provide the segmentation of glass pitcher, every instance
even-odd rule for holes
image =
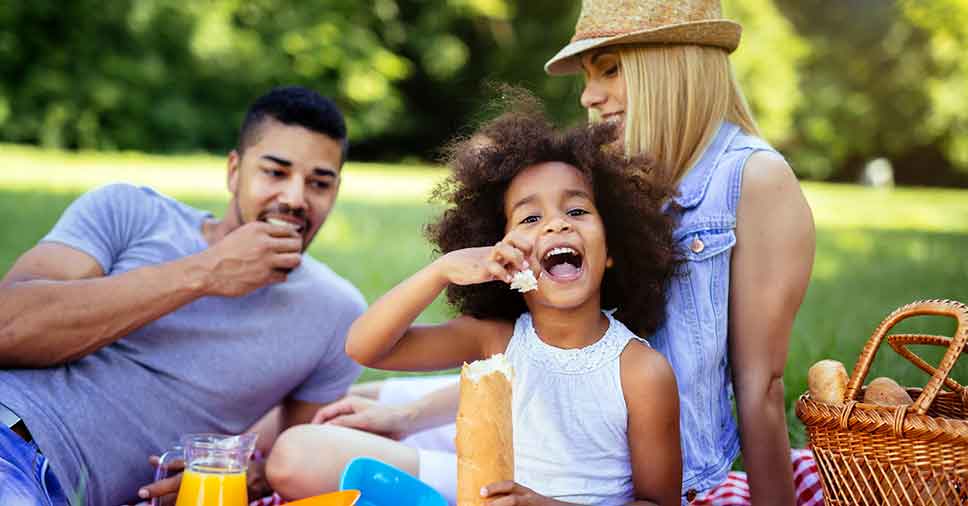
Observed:
[[[155,482],[167,476],[167,468],[176,460],[184,460],[185,466],[175,506],[248,506],[246,471],[248,463],[255,448],[257,434],[230,435],[210,434],[192,434],[182,437],[181,444],[161,454],[156,473]],[[160,503],[154,498],[151,506],[156,506]]]

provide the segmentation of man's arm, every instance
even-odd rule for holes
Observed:
[[[105,276],[102,268],[92,256],[59,243],[42,243],[21,256],[0,283],[0,367],[48,367],[76,360],[113,342],[134,330],[205,295],[238,296],[269,283],[284,281],[286,275],[276,268],[292,268],[299,264],[301,242],[288,227],[259,222],[243,226],[203,252],[168,263],[144,267],[114,276]]]
[[[198,258],[189,258],[163,265],[142,268],[116,276],[105,277],[101,267],[91,256],[67,246],[54,243],[43,243],[26,252],[18,260],[0,283],[0,367],[46,367],[75,360],[111,343],[131,331],[203,295],[205,271]]]

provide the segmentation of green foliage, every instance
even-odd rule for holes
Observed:
[[[579,104],[581,77],[549,78],[542,65],[570,39],[580,7],[580,0],[323,0],[316,2],[286,2],[282,0],[108,0],[0,2],[0,141],[75,149],[138,150],[157,152],[225,151],[233,145],[243,106],[274,84],[303,84],[335,98],[346,113],[357,159],[431,158],[446,141],[477,120],[489,99],[484,82],[499,81],[525,85],[545,100],[553,117],[567,123],[585,120]],[[733,57],[735,69],[766,138],[783,150],[800,176],[821,179],[854,180],[865,161],[882,156],[891,160],[901,183],[968,184],[968,31],[968,3],[961,0],[850,0],[723,0],[725,13],[744,24],[743,40]]]
[[[968,101],[968,61],[965,57],[966,43],[968,39],[968,6],[961,0],[935,0],[931,2],[906,1],[902,6],[902,13],[912,24],[928,33],[928,51],[938,69],[936,73],[924,76],[924,91],[928,96],[931,107],[926,119],[924,126],[931,136],[935,137],[949,160],[962,171],[968,172]]]
[[[726,17],[737,20],[744,28],[740,46],[731,57],[732,64],[763,136],[776,145],[785,145],[793,139],[796,133],[793,127],[793,115],[803,100],[797,69],[809,52],[809,46],[794,30],[791,24],[776,8],[771,0],[725,0],[723,6]]]
[[[154,151],[221,150],[231,147],[244,105],[273,84],[294,83],[308,85],[336,99],[348,113],[349,125],[355,139],[366,139],[396,129],[399,135],[431,121],[430,116],[411,123],[400,121],[410,117],[402,82],[443,81],[458,77],[470,59],[472,38],[461,31],[461,22],[507,18],[509,6],[502,0],[472,0],[426,3],[389,0],[304,2],[217,0],[183,2],[176,0],[116,0],[108,7],[93,1],[60,2],[42,0],[12,4],[0,12],[0,67],[5,77],[0,88],[0,137],[9,141],[36,143],[43,146],[89,149],[144,149]]]
[[[853,179],[866,160],[883,156],[892,160],[901,182],[922,183],[959,180],[944,175],[950,169],[968,170],[959,153],[968,140],[964,127],[968,114],[963,97],[968,71],[961,55],[966,48],[965,28],[956,21],[968,17],[968,4],[957,0],[936,2],[864,0],[837,3],[818,0],[777,0],[778,5],[810,45],[812,51],[799,70],[803,100],[797,109],[794,125],[799,137],[787,149],[801,173],[824,179],[834,174],[841,179]]]

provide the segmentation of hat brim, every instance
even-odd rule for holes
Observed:
[[[613,36],[586,38],[572,42],[561,50],[545,64],[545,71],[550,75],[564,75],[578,73],[581,69],[580,62],[577,56],[592,49],[613,45],[634,44],[689,44],[719,47],[731,53],[738,47],[742,28],[738,23],[729,20],[721,19],[719,20],[708,20],[664,26],[659,28],[644,30]]]

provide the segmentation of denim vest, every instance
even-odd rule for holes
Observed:
[[[669,360],[675,372],[680,395],[680,421],[683,458],[683,493],[705,491],[723,482],[740,450],[738,429],[732,413],[733,392],[727,353],[730,267],[731,251],[736,242],[736,212],[740,196],[743,169],[749,157],[756,151],[773,149],[761,139],[743,133],[737,125],[724,122],[698,162],[690,170],[680,184],[673,208],[679,221],[674,236],[686,260],[680,274],[674,278],[669,288],[666,321],[650,339],[653,346]]]

